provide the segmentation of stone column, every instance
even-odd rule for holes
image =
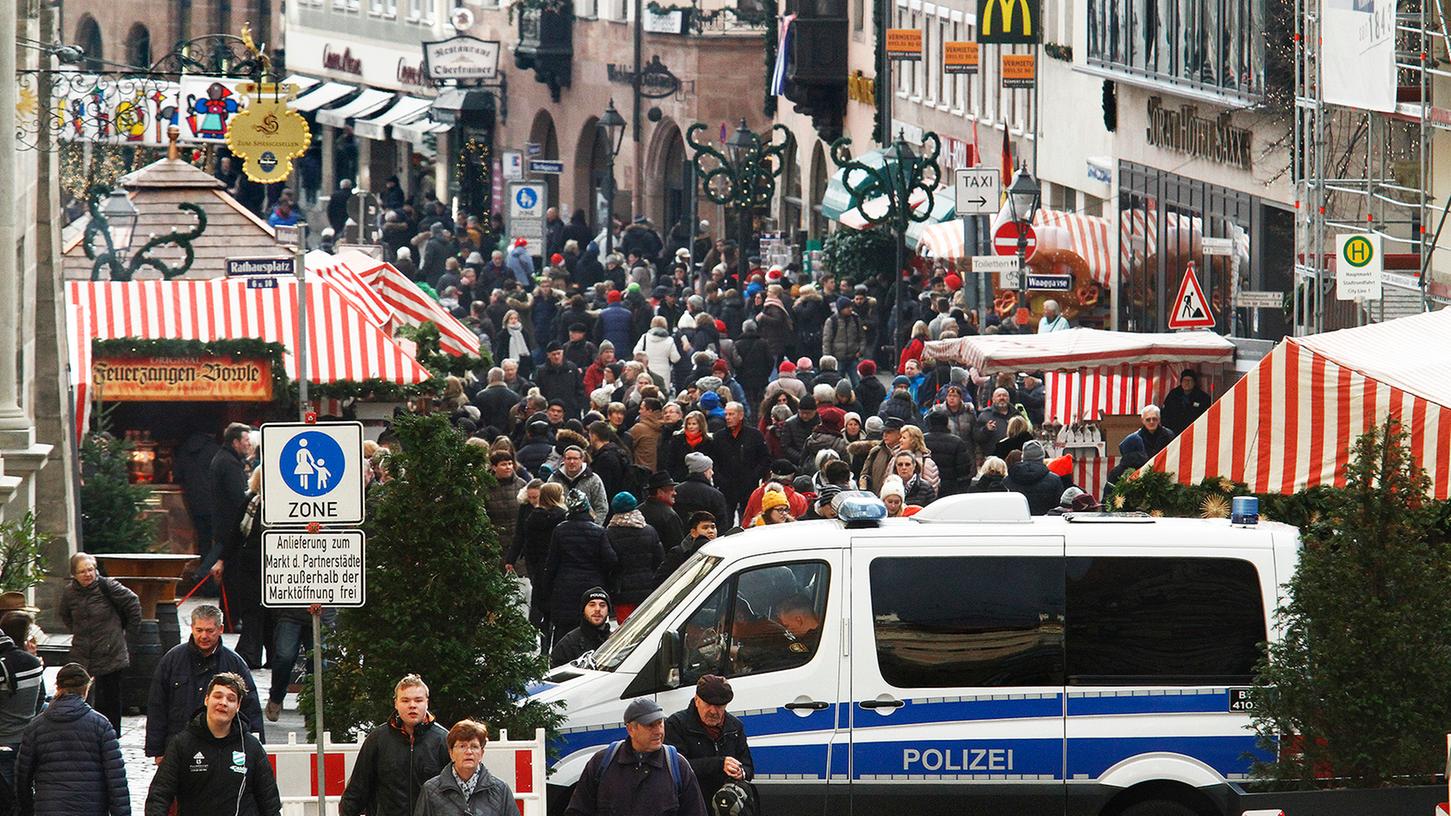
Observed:
[[[19,238],[16,214],[23,210],[18,195],[16,130],[18,19],[17,0],[0,0],[0,448],[28,447],[32,439],[32,428],[19,403],[18,338],[20,318],[19,298],[22,273],[18,256]]]
[[[318,125],[322,132],[322,142],[321,195],[331,195],[336,188],[337,181],[334,169],[334,139],[335,129],[325,125]]]

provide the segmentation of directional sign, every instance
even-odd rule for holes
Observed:
[[[1217,322],[1212,313],[1195,273],[1194,264],[1190,263],[1186,266],[1186,271],[1174,301],[1170,304],[1169,329],[1188,329],[1213,327]]]
[[[993,215],[999,211],[1001,204],[1001,176],[997,168],[967,168],[956,170],[954,187],[956,198],[956,211],[959,216],[970,215]]]
[[[275,237],[278,243],[287,246],[295,247],[299,244],[301,233],[301,228],[297,225],[289,225],[279,224],[273,227]]]
[[[502,172],[504,179],[512,181],[523,179],[523,157],[521,153],[517,151],[505,151],[502,155]]]
[[[972,256],[971,261],[971,270],[976,273],[1017,273],[1020,267],[1019,260],[1016,255],[1006,256],[991,255],[989,256]]]
[[[1204,255],[1209,256],[1229,256],[1233,254],[1234,250],[1234,243],[1232,238],[1217,238],[1205,237],[1201,239],[1201,249]]]
[[[1337,252],[1336,265],[1336,296],[1338,300],[1380,300],[1382,292],[1383,268],[1380,236],[1351,233],[1336,235]]]
[[[315,604],[337,607],[361,607],[365,605],[365,536],[362,531],[352,530],[311,533],[303,530],[281,531],[268,530],[262,533],[262,604],[269,608],[307,606]]]
[[[1283,308],[1285,292],[1279,291],[1256,291],[1242,290],[1235,295],[1235,306],[1242,308],[1267,309],[1279,309]]]
[[[1027,290],[1065,292],[1072,290],[1073,276],[1065,274],[1031,274],[1027,275]]]
[[[262,523],[267,526],[305,525],[315,521],[325,525],[360,525],[365,517],[363,441],[362,424],[355,422],[330,423],[267,423],[261,427]]]
[[[529,173],[538,174],[558,175],[564,173],[564,162],[556,160],[531,159],[528,163]]]
[[[542,155],[542,146],[538,143],[534,143],[526,143],[526,154],[530,157],[534,157]]]
[[[996,229],[993,236],[993,245],[994,253],[998,255],[1017,255],[1019,251],[1019,234],[1020,222],[1007,221]],[[1036,233],[1031,224],[1023,223],[1020,225],[1025,232],[1023,262],[1031,261],[1036,252]]]

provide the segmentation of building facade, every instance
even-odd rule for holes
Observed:
[[[59,30],[63,42],[79,46],[85,51],[90,68],[117,70],[127,66],[143,69],[152,65],[181,42],[212,34],[240,35],[244,25],[249,26],[256,41],[272,50],[282,50],[282,0],[61,0]]]

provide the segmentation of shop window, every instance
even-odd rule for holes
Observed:
[[[1156,82],[1257,101],[1265,92],[1265,0],[1087,0],[1087,28],[1088,64]]]

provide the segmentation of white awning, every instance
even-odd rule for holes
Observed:
[[[374,112],[389,102],[393,97],[391,93],[371,88],[364,88],[357,97],[337,108],[319,111],[317,115],[317,123],[337,127],[346,127],[348,119],[365,115]]]
[[[318,109],[356,91],[356,86],[341,83],[327,82],[315,87],[292,103],[292,108],[300,112],[310,112]]]
[[[453,125],[430,120],[426,111],[417,115],[414,119],[393,124],[393,133],[395,139],[403,140],[415,145],[422,145],[426,135],[430,133],[441,134],[451,129]]]
[[[305,93],[310,89],[319,84],[322,80],[298,74],[292,74],[283,81],[283,85],[293,85],[297,87],[299,95]]]
[[[355,134],[362,137],[377,140],[385,139],[385,129],[390,125],[415,118],[431,106],[431,100],[405,95],[399,95],[396,102],[388,109],[367,119],[360,118],[354,121]]]

